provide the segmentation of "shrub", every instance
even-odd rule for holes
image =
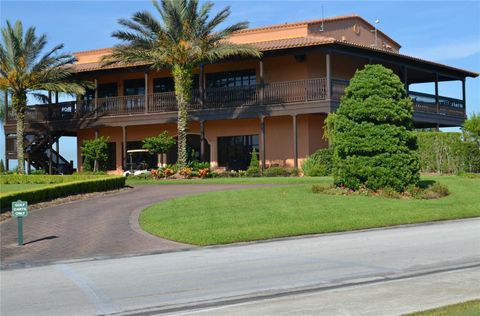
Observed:
[[[2,174],[6,171],[5,168],[4,164],[3,159],[0,159],[0,174]]]
[[[290,171],[284,168],[280,167],[271,167],[266,169],[265,169],[262,175],[268,177],[281,177],[290,176]]]
[[[185,167],[180,169],[179,174],[182,176],[186,179],[190,178],[192,174],[192,169],[188,167]]]
[[[400,79],[390,70],[380,65],[366,65],[363,70],[357,70],[349,85],[346,89],[339,108],[334,118],[332,136],[334,152],[334,183],[338,186],[345,186],[357,191],[362,185],[371,190],[389,187],[401,192],[405,190],[409,185],[415,185],[419,180],[419,164],[416,151],[417,147],[412,118],[413,111],[412,102],[408,96]]]
[[[175,174],[175,171],[173,169],[166,167],[162,169],[163,176],[166,178],[168,178],[174,174]]]
[[[318,193],[330,195],[340,195],[373,196],[379,196],[387,198],[400,199],[407,199],[411,198],[420,199],[435,199],[444,197],[450,194],[448,186],[435,182],[424,185],[416,186],[413,185],[409,186],[407,190],[403,192],[399,192],[392,188],[388,187],[378,190],[371,190],[362,185],[358,190],[353,190],[346,187],[336,187],[331,185],[321,184],[314,184],[311,188],[313,193]]]
[[[11,174],[0,176],[0,184],[52,184],[72,182],[77,181],[81,181],[93,179],[105,178],[105,176],[79,174],[69,175],[29,175]]]
[[[98,138],[88,140],[84,140],[81,149],[82,156],[84,157],[84,162],[83,166],[86,171],[97,171],[101,168],[99,167],[104,165],[108,158],[108,146],[107,144],[108,138],[102,136]]]
[[[0,204],[3,211],[9,209],[13,201],[22,200],[28,201],[30,203],[42,202],[61,197],[85,193],[104,191],[118,189],[124,187],[126,178],[122,176],[98,177],[75,181],[54,184],[45,187],[22,191],[6,193],[0,196]],[[36,176],[30,178],[38,178],[43,176]]]
[[[37,170],[32,170],[30,173],[30,175],[44,175],[46,174],[45,170],[39,169]]]
[[[150,172],[152,176],[152,178],[157,179],[159,179],[163,177],[163,173],[158,170],[152,169]]]
[[[307,157],[303,162],[301,166],[303,172],[305,176],[327,176],[332,174],[333,166],[333,153],[332,149],[327,148],[318,150],[313,154]]]
[[[255,148],[254,148],[251,154],[251,159],[250,164],[247,170],[246,171],[246,175],[249,176],[259,176],[260,174],[260,166],[258,158],[258,155]]]
[[[210,169],[208,168],[203,168],[198,170],[198,177],[203,178],[201,179],[208,177],[210,172]]]
[[[129,177],[129,178],[139,180],[150,180],[154,178],[153,174],[150,172],[146,173],[141,173],[137,175],[131,174]]]
[[[190,163],[189,166],[193,171],[199,171],[201,169],[209,169],[210,167],[210,163],[208,162],[204,162],[194,161]]]
[[[480,172],[480,149],[475,142],[462,141],[462,134],[457,132],[417,132],[418,146],[418,155],[420,159],[421,172],[430,172],[450,174],[454,174],[464,172]]]
[[[464,138],[468,141],[475,142],[480,148],[480,113],[472,113],[470,116],[464,123],[462,130],[464,133]]]
[[[107,172],[105,171],[87,171],[83,170],[80,172],[75,172],[74,175],[98,175],[96,176],[101,175],[107,175]]]
[[[171,137],[167,131],[164,131],[157,136],[149,137],[145,138],[142,142],[143,142],[142,148],[147,149],[150,153],[155,154],[163,154],[167,153],[170,148],[175,145],[176,141],[173,137]],[[161,155],[161,162],[163,165],[163,155]]]

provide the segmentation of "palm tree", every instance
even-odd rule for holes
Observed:
[[[104,65],[109,65],[117,63],[128,64],[144,63],[150,65],[151,70],[171,69],[174,81],[174,87],[178,110],[178,158],[177,165],[181,167],[185,166],[187,161],[186,137],[187,131],[187,107],[191,100],[191,90],[193,78],[193,69],[205,62],[213,62],[233,56],[252,57],[260,57],[261,53],[254,46],[229,43],[228,39],[232,33],[249,27],[247,22],[242,22],[217,30],[218,26],[227,19],[230,14],[230,8],[226,7],[211,18],[209,14],[214,4],[206,1],[200,8],[197,0],[163,0],[159,2],[152,0],[153,5],[160,15],[160,21],[147,11],[136,12],[130,20],[121,18],[118,23],[125,29],[114,32],[112,36],[124,42],[115,46],[111,54],[104,57]]]
[[[47,44],[47,35],[36,36],[34,27],[29,27],[24,34],[21,21],[16,21],[13,27],[8,20],[5,27],[1,30],[3,40],[0,44],[0,89],[11,95],[11,104],[16,116],[16,130],[18,173],[24,173],[24,136],[25,114],[27,107],[27,95],[31,94],[36,97],[44,100],[45,96],[39,92],[43,90],[73,94],[85,94],[85,88],[90,83],[82,82],[75,82],[70,80],[73,70],[71,66],[76,60],[74,56],[60,52],[63,48],[63,44],[55,46],[42,55],[43,51]]]

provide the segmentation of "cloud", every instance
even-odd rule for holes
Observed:
[[[463,41],[459,41],[441,44],[440,45],[423,48],[416,50],[414,49],[402,51],[402,53],[425,59],[437,61],[443,61],[460,59],[468,57],[480,53],[480,38],[472,38],[470,39],[464,39]]]

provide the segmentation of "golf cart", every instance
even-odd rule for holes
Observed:
[[[131,150],[127,150],[127,162],[126,169],[123,175],[128,177],[130,175],[137,175],[149,173],[148,169],[147,156],[150,155],[149,151],[146,149],[135,149]]]

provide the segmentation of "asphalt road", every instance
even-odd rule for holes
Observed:
[[[245,302],[261,298],[271,298],[288,293],[305,293],[339,287],[379,282],[443,270],[480,265],[480,218],[408,227],[291,239],[231,246],[207,248],[153,255],[93,261],[67,262],[32,268],[1,271],[1,315],[72,315],[119,314],[155,315],[161,312],[177,312],[184,309],[213,307],[218,305]],[[421,300],[421,295],[411,299]]]

